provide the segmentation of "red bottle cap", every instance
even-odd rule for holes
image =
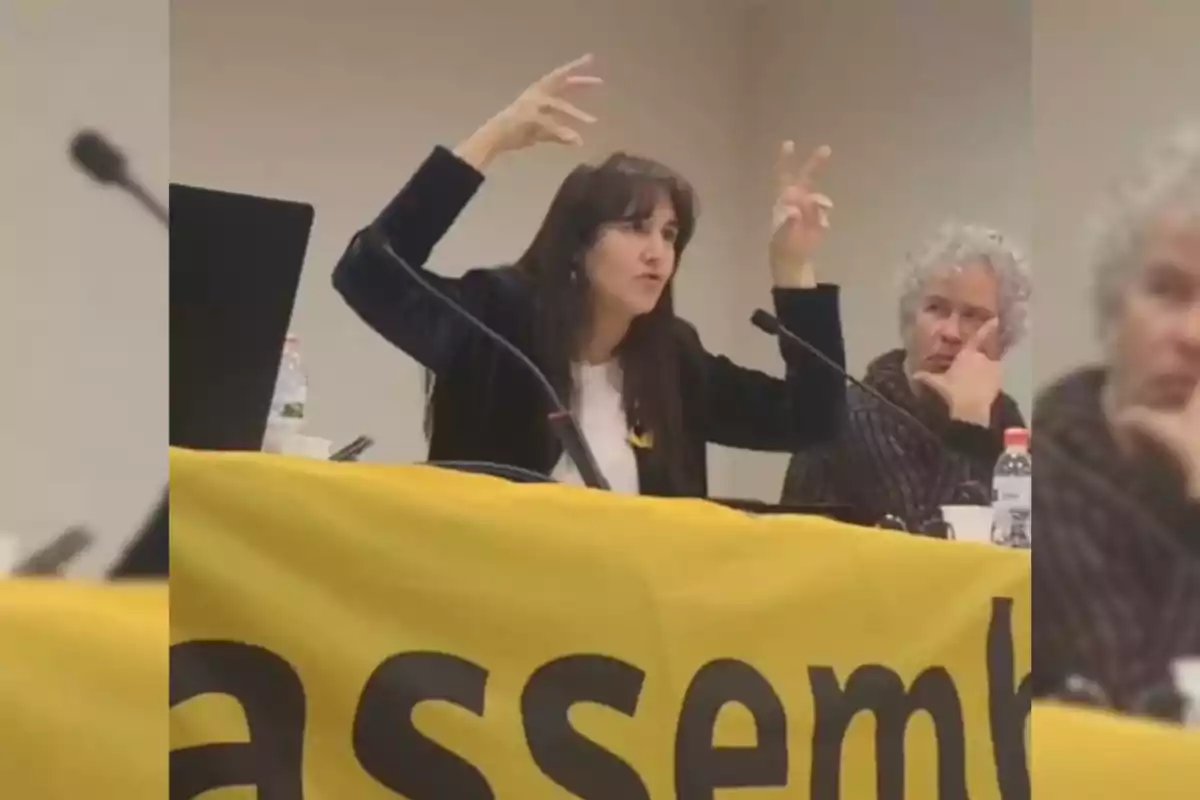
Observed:
[[[1028,449],[1030,441],[1030,431],[1025,428],[1009,428],[1004,431],[1004,447],[1009,448],[1016,447]]]

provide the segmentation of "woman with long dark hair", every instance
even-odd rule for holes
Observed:
[[[515,265],[472,270],[454,280],[423,271],[431,252],[483,182],[483,173],[497,156],[543,142],[581,143],[579,128],[595,121],[565,96],[601,80],[580,73],[591,59],[587,56],[546,75],[453,151],[437,147],[370,228],[356,235],[334,271],[334,286],[364,321],[434,375],[429,421],[430,461],[484,461],[524,468],[568,482],[580,482],[578,469],[563,453],[546,419],[553,409],[534,378],[515,359],[428,292],[371,238],[384,236],[393,253],[420,269],[429,282],[521,349],[546,373],[561,399],[571,407],[607,481],[616,492],[699,497],[707,495],[706,443],[757,450],[791,452],[828,440],[839,427],[844,403],[843,378],[805,352],[786,347],[787,379],[777,379],[705,352],[694,329],[674,315],[672,289],[680,258],[694,232],[696,213],[694,192],[682,177],[655,161],[618,153],[596,166],[578,166],[562,183],[534,240]],[[811,189],[811,173],[829,153],[824,147],[797,173],[791,172],[791,145],[785,145],[775,232],[771,245],[775,308],[782,322],[840,364],[845,362],[836,286],[817,285],[807,258],[828,225],[829,200]]]

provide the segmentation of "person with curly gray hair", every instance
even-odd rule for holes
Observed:
[[[848,393],[846,426],[832,446],[793,455],[784,484],[783,503],[836,503],[850,506],[857,518],[878,522],[888,517],[898,518],[908,530],[941,535],[940,506],[958,501],[987,502],[995,463],[1003,448],[1003,430],[1025,425],[1016,401],[1002,391],[1001,359],[1026,333],[1032,288],[1028,261],[1002,233],[980,225],[946,223],[908,261],[902,277],[898,307],[902,347],[880,355],[868,367],[864,382],[912,416],[908,418],[857,388]]]
[[[1043,692],[1059,693],[1073,685],[1090,686],[1089,699],[1119,710],[1177,719],[1185,715],[1187,693],[1200,714],[1200,687],[1185,688],[1175,674],[1185,662],[1200,659],[1200,127],[1182,130],[1154,152],[1132,181],[1117,188],[1094,222],[1095,308],[1104,355],[1102,364],[1075,371],[1040,393],[1033,415],[1040,445],[1032,506],[1039,525],[1038,553],[1033,563],[1035,676]]]

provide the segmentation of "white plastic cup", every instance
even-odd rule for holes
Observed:
[[[943,505],[941,509],[944,521],[950,526],[950,538],[957,541],[967,541],[985,543],[992,543],[993,509],[989,506],[963,505]]]
[[[1185,700],[1184,725],[1200,728],[1200,657],[1178,658],[1172,663],[1172,674],[1176,689]]]

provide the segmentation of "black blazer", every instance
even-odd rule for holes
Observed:
[[[334,270],[333,284],[349,305],[374,330],[436,375],[432,399],[434,424],[429,447],[429,460],[478,460],[513,465],[549,475],[562,452],[545,419],[551,407],[536,382],[520,364],[418,285],[359,231]],[[636,449],[641,490],[645,495],[707,495],[706,442],[761,451],[791,452],[830,440],[843,418],[845,396],[843,378],[805,352],[785,348],[786,381],[740,366],[705,351],[694,328],[680,319],[681,383],[687,458],[685,485],[679,485],[653,469],[643,450]],[[438,146],[375,222],[397,253],[415,267],[423,268],[431,253],[483,182],[483,176],[448,150]],[[522,350],[530,354],[527,327],[533,309],[523,275],[512,266],[473,269],[456,279],[424,273],[428,280]],[[811,290],[774,290],[775,309],[781,321],[841,365],[845,360],[836,286],[823,285]]]

